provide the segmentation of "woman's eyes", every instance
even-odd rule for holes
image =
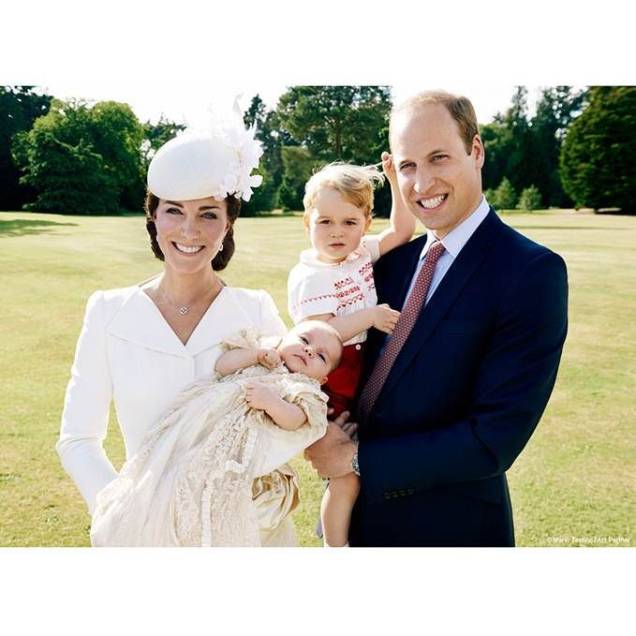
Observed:
[[[203,219],[213,220],[218,218],[218,216],[215,212],[211,211],[207,211],[200,215]],[[184,213],[180,209],[172,207],[173,208],[168,208],[164,211],[168,214],[175,215],[181,215]]]

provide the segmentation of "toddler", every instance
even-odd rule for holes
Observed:
[[[396,174],[389,153],[383,153],[382,166],[390,185],[393,203],[389,227],[377,235],[366,235],[371,225],[375,183],[383,183],[384,177],[375,166],[365,167],[340,163],[330,164],[311,177],[305,186],[304,209],[304,222],[312,247],[302,252],[298,263],[291,270],[288,281],[288,306],[290,315],[295,323],[308,319],[325,321],[337,329],[345,343],[340,366],[329,375],[325,388],[334,417],[351,410],[362,370],[362,349],[368,329],[373,327],[391,335],[400,314],[385,304],[378,305],[373,276],[373,264],[381,255],[411,239],[415,229],[415,219],[404,204],[398,191]],[[331,481],[322,500],[321,517],[325,546],[346,545],[351,511],[359,490],[359,480],[354,473]]]

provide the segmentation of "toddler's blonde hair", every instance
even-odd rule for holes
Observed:
[[[305,192],[303,203],[305,211],[304,216],[305,227],[309,225],[309,217],[318,195],[322,189],[329,187],[339,192],[344,199],[356,207],[362,210],[365,216],[369,220],[373,209],[374,193],[375,184],[383,185],[386,177],[379,171],[377,166],[361,166],[339,162],[335,162],[327,165],[309,179],[305,186]]]

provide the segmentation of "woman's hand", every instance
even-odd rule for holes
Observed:
[[[269,348],[262,348],[257,351],[257,359],[258,363],[266,368],[271,370],[277,367],[281,363],[281,359],[279,353],[275,349]]]
[[[381,304],[374,307],[373,318],[373,326],[377,329],[388,334],[392,334],[401,313],[393,309],[387,304]]]

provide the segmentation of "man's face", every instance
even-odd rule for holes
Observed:
[[[479,136],[474,137],[470,155],[468,154],[456,123],[442,104],[427,104],[402,111],[394,115],[392,122],[391,143],[393,162],[396,167],[399,188],[412,213],[441,239],[470,215],[478,207],[481,197],[481,170],[484,160],[484,150]]]

